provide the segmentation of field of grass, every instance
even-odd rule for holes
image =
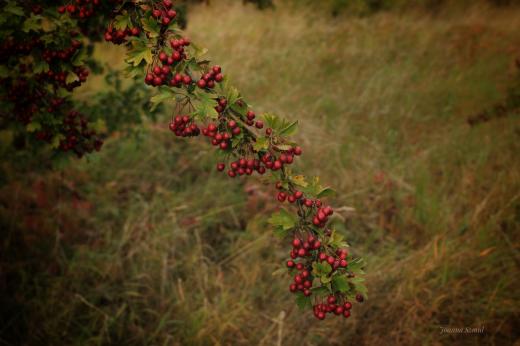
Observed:
[[[347,237],[353,252],[366,258],[369,301],[355,306],[352,318],[317,322],[310,312],[299,312],[288,289],[289,277],[271,275],[286,259],[289,242],[275,239],[266,223],[266,214],[275,207],[275,192],[255,179],[233,181],[216,172],[213,150],[201,140],[179,140],[166,131],[165,121],[144,124],[141,137],[113,136],[99,154],[43,176],[29,172],[21,176],[7,168],[0,196],[2,228],[2,289],[11,295],[2,300],[3,320],[0,329],[0,344],[21,344],[208,345],[365,345],[518,344],[520,340],[520,250],[520,124],[518,112],[470,127],[466,119],[504,99],[508,87],[519,77],[514,61],[520,54],[520,9],[476,6],[460,13],[447,12],[431,16],[420,12],[382,13],[363,18],[338,16],[306,8],[277,6],[276,10],[258,11],[252,6],[216,1],[210,6],[195,6],[190,10],[188,36],[209,50],[209,57],[220,65],[257,111],[275,112],[300,121],[299,139],[305,152],[297,167],[309,175],[316,174],[339,192],[331,201],[339,211],[340,229]],[[442,334],[440,327],[484,327],[483,334]],[[102,52],[108,61],[122,59],[120,51]],[[101,82],[95,80],[83,90],[85,99]]]

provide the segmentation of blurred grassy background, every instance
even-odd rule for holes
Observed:
[[[513,60],[520,55],[520,9],[516,7],[497,8],[481,2],[463,9],[438,7],[434,14],[420,9],[382,12],[370,16],[330,15],[329,7],[276,4],[276,9],[261,11],[237,2],[212,1],[211,6],[201,5],[190,8],[188,37],[209,49],[211,60],[219,63],[258,112],[273,111],[301,121],[298,138],[306,152],[298,167],[308,174],[317,174],[339,192],[332,205],[342,209],[340,226],[356,253],[367,258],[369,301],[356,307],[350,320],[332,319],[316,323],[311,312],[299,313],[287,288],[288,278],[271,276],[286,258],[287,244],[274,238],[265,223],[266,212],[274,208],[274,191],[251,179],[238,183],[215,173],[213,150],[201,141],[175,139],[163,124],[146,123],[140,140],[118,134],[109,140],[101,153],[45,175],[28,172],[23,175],[4,167],[6,182],[0,194],[2,227],[7,231],[2,243],[4,288],[13,294],[1,304],[7,319],[1,328],[1,341],[24,340],[26,344],[253,345],[519,344],[520,123],[518,110],[509,111],[506,116],[473,126],[466,119],[504,99],[507,89],[518,77]],[[441,334],[439,327],[484,327],[485,333],[473,335]],[[123,56],[121,50],[102,46],[97,54],[117,68]],[[82,90],[85,100],[102,85],[103,80],[94,78]]]

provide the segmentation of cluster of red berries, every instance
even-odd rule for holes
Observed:
[[[73,39],[71,39],[69,47],[63,49],[55,50],[47,49],[43,50],[42,57],[47,63],[51,63],[54,60],[69,61],[71,58],[82,45],[81,41]]]
[[[57,10],[60,14],[64,14],[65,12],[69,13],[72,17],[76,18],[83,19],[91,17],[94,13],[94,9],[100,4],[100,0],[75,0],[75,4],[71,3],[67,5],[63,6],[59,6]]]
[[[135,26],[131,28],[127,27],[126,29],[122,30],[123,29],[118,30],[114,28],[110,25],[105,32],[104,34],[104,38],[107,42],[111,42],[117,45],[119,45],[125,43],[128,36],[134,36],[136,37],[140,35],[141,31],[139,28]]]
[[[39,48],[42,46],[42,42],[39,38],[35,38],[24,40],[16,40],[12,37],[7,37],[0,45],[0,61],[5,61],[14,55],[21,54],[27,54],[31,52],[35,48]]]
[[[221,72],[221,67],[217,65],[211,68],[207,73],[203,74],[199,80],[197,82],[197,86],[202,89],[207,88],[212,89],[215,87],[215,83],[219,83],[223,80],[224,76]]]
[[[317,319],[321,320],[325,319],[327,313],[332,313],[337,316],[342,316],[345,318],[349,318],[351,315],[350,311],[352,307],[352,303],[345,301],[342,303],[338,302],[338,299],[333,295],[329,295],[327,298],[326,303],[319,303],[314,305],[313,308],[314,315]]]
[[[299,238],[295,237],[292,242],[293,249],[290,252],[290,257],[293,259],[300,257],[304,258],[312,255],[311,251],[320,249],[321,245],[321,241],[312,235],[309,235],[305,241]],[[290,267],[288,261],[287,265]]]
[[[173,2],[170,0],[164,0],[160,3],[155,4],[159,7],[152,10],[152,16],[159,21],[162,25],[166,26],[170,24],[172,20],[176,17],[177,13],[173,8],[172,10]]]
[[[71,91],[75,88],[79,86],[86,81],[89,74],[89,70],[84,66],[74,67],[74,72],[77,76],[79,78],[70,83],[66,82],[69,71],[57,71],[49,70],[46,72],[41,73],[36,76],[36,80],[41,81],[46,81],[57,86],[62,87],[69,91]]]
[[[315,226],[322,228],[325,226],[328,220],[328,217],[332,215],[333,213],[333,209],[329,206],[325,206],[327,207],[318,207],[317,211],[312,221]]]
[[[90,153],[94,150],[99,151],[103,145],[103,141],[97,136],[94,130],[89,129],[88,124],[88,120],[77,111],[70,111],[63,120],[63,124],[62,133],[67,137],[60,141],[60,149],[64,151],[73,151],[78,157],[82,157],[86,153]]]
[[[237,160],[230,163],[230,168],[227,172],[228,176],[233,178],[237,176],[237,175],[241,176],[245,174],[250,175],[255,171],[262,175],[266,172],[266,169],[261,163],[258,159],[254,159],[242,157]],[[223,171],[225,168],[225,163],[217,163],[217,171]]]
[[[145,79],[146,84],[154,86],[159,86],[165,84],[172,86],[180,87],[182,84],[189,86],[192,82],[192,78],[186,74],[177,73],[173,74],[170,67],[171,66],[186,58],[186,55],[184,51],[184,47],[189,45],[190,41],[186,38],[182,38],[180,39],[175,39],[170,41],[170,45],[172,46],[173,50],[172,54],[169,57],[166,52],[162,51],[158,54],[158,58],[162,65],[163,66],[156,65],[152,67],[151,71],[146,74]]]
[[[202,130],[203,135],[207,137],[211,138],[211,144],[218,147],[222,150],[227,150],[230,146],[230,141],[233,136],[238,131],[232,131],[237,128],[237,123],[233,120],[228,121],[228,126],[232,133],[226,132],[223,128],[220,132],[218,127],[213,123],[208,124],[208,126]]]
[[[289,289],[291,293],[295,293],[299,291],[303,292],[304,295],[308,297],[312,295],[311,289],[312,287],[312,281],[313,279],[309,270],[301,263],[296,264],[292,261],[288,261],[287,266],[291,268],[295,268],[301,272],[294,276],[294,282],[290,284]]]
[[[333,271],[341,267],[341,268],[345,268],[349,265],[346,259],[348,255],[348,253],[346,249],[339,249],[335,252],[337,257],[330,255],[325,254],[327,253],[321,252],[319,253],[318,258],[320,262],[324,262],[325,261],[330,265],[331,265]]]
[[[200,130],[196,124],[192,120],[189,116],[186,115],[182,116],[178,115],[170,122],[169,127],[170,130],[175,133],[176,136],[183,137],[197,136],[200,134]]]

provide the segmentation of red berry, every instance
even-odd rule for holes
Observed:
[[[161,11],[157,9],[156,9],[152,11],[152,16],[156,18],[159,18],[161,15]]]
[[[256,121],[255,126],[256,128],[261,129],[262,129],[264,125],[262,121],[258,120],[260,121]]]
[[[331,297],[330,295],[327,299],[327,303],[330,304],[334,304],[336,301],[336,297],[331,295]]]
[[[297,146],[293,149],[294,154],[298,156],[302,154],[302,151],[301,147]]]
[[[287,262],[287,267],[289,268],[293,268],[295,265],[294,261],[290,260],[288,261]]]
[[[221,67],[218,65],[216,65],[212,67],[212,71],[216,74],[220,73],[221,71]]]
[[[345,318],[349,318],[351,314],[349,310],[345,310],[343,313],[343,315]]]
[[[218,163],[217,166],[217,170],[219,171],[223,171],[225,168],[225,164],[223,163]]]
[[[297,238],[294,238],[292,242],[293,247],[298,248],[301,246],[301,240]]]
[[[349,302],[345,302],[344,305],[344,309],[349,310],[352,308],[352,304]]]
[[[170,19],[174,19],[175,18],[177,13],[176,12],[175,10],[169,10],[167,11],[167,15]]]
[[[197,83],[198,87],[201,88],[205,88],[206,86],[206,81],[204,79],[200,79]]]
[[[163,62],[167,60],[168,56],[167,55],[164,51],[161,51],[159,54],[159,60]]]
[[[169,25],[169,24],[171,20],[171,19],[167,17],[163,17],[162,20],[162,25],[167,26],[165,25]]]

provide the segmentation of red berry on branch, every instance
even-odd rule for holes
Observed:
[[[161,15],[161,11],[157,9],[156,9],[152,11],[152,16],[156,18],[159,18]]]
[[[167,55],[164,51],[161,51],[159,54],[159,60],[163,62],[167,60],[168,56]]]
[[[290,260],[288,261],[287,262],[287,267],[289,268],[293,268],[295,265],[294,261]]]
[[[223,163],[218,163],[217,166],[217,170],[219,171],[223,171],[225,168],[225,164]]]
[[[138,36],[140,33],[140,29],[137,27],[133,27],[131,30],[131,34],[134,36]]]
[[[262,129],[264,125],[262,121],[258,120],[260,121],[256,121],[255,126],[256,128],[261,129]]]
[[[204,79],[200,79],[197,83],[198,87],[201,88],[205,88],[206,86],[206,81]]]
[[[302,154],[302,150],[301,147],[297,146],[295,148],[294,146],[293,153],[294,151],[294,155],[298,156]]]
[[[171,19],[174,19],[175,18],[177,14],[175,10],[168,10],[167,12],[167,16]]]

